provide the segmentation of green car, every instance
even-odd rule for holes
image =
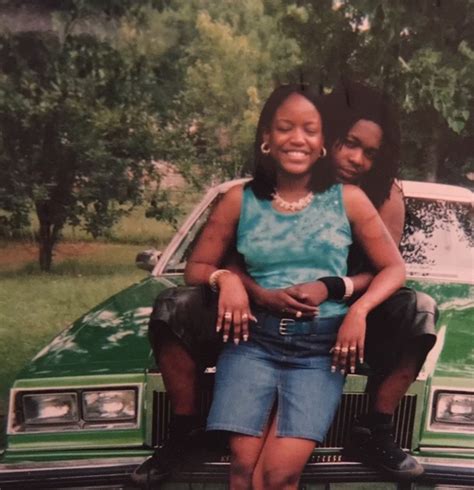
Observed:
[[[11,389],[7,424],[6,447],[0,461],[0,488],[131,488],[130,473],[166,439],[170,410],[161,375],[154,362],[147,337],[147,324],[155,297],[163,289],[182,284],[184,267],[199,231],[219,197],[236,181],[212,188],[192,213],[162,254],[146,253],[140,255],[140,262],[147,268],[155,261],[151,276],[115,295],[85,314],[43,348],[19,374]],[[400,404],[395,417],[397,441],[424,465],[426,471],[416,482],[399,484],[378,471],[357,462],[343,460],[340,453],[353,417],[367,410],[366,375],[348,375],[340,408],[324,444],[316,449],[304,472],[301,485],[306,489],[433,489],[474,488],[474,377],[473,326],[474,322],[472,192],[461,187],[405,181],[403,185],[407,207],[406,227],[402,247],[407,266],[410,285],[429,294],[437,301],[440,311],[437,343],[430,353],[418,378]],[[227,487],[228,455],[217,453],[183,466],[161,489],[222,489]],[[204,420],[211,393],[210,388],[202,394],[202,414]],[[211,387],[213,369],[206,374]]]

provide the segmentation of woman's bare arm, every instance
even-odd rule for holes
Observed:
[[[398,183],[394,182],[391,188],[389,197],[378,210],[378,212],[383,222],[398,247],[400,243],[403,232],[405,216],[405,206],[402,191]],[[366,291],[374,276],[371,271],[365,271],[350,277],[354,284],[354,296],[359,295]]]
[[[209,218],[187,263],[185,271],[185,280],[187,284],[193,285],[209,283],[210,275],[221,267],[223,260],[235,241],[236,231],[238,223],[242,198],[242,185],[232,188],[226,193]],[[233,327],[233,336],[234,342],[238,343],[241,337],[246,341],[248,337],[248,322],[252,315],[249,305],[248,296],[240,278],[235,273],[225,273],[218,277],[217,282],[219,289],[218,313],[216,330],[223,330],[223,341],[226,342],[229,338],[231,326]]]
[[[344,205],[355,236],[377,271],[367,290],[349,309],[339,331],[333,358],[333,365],[345,370],[348,360],[351,372],[355,369],[356,351],[359,355],[363,360],[366,322],[367,314],[404,284],[405,278],[405,267],[404,262],[392,237],[383,223],[381,218],[365,194],[358,187],[346,185],[343,192]]]
[[[190,285],[194,285],[208,283],[210,275],[221,266],[222,261],[235,239],[236,230],[239,218],[242,195],[242,186],[235,186],[226,193],[211,214],[196,244],[192,253],[187,262],[184,275],[186,283]]]

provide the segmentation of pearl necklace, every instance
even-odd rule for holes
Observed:
[[[272,197],[276,204],[281,208],[285,210],[293,212],[300,211],[308,206],[311,202],[314,196],[314,193],[310,191],[308,194],[297,201],[291,202],[286,201],[280,196],[278,192],[275,191],[272,195]]]

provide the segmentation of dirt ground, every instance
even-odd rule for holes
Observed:
[[[17,242],[0,247],[0,268],[4,270],[15,269],[34,261],[38,261],[38,248],[36,244],[29,242]],[[54,263],[74,257],[96,253],[102,248],[107,247],[107,244],[82,242],[77,242],[73,243],[60,243],[56,248],[54,254]]]

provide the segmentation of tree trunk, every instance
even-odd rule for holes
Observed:
[[[39,260],[40,270],[49,272],[51,270],[54,248],[58,239],[59,233],[58,233],[61,227],[56,224],[51,216],[51,203],[48,201],[43,201],[35,204],[39,223],[39,229],[37,234],[37,238],[39,249]]]
[[[38,236],[39,254],[39,260],[40,270],[49,272],[51,270],[53,250],[55,245],[51,231],[52,225],[46,222],[41,222],[40,218],[40,223]]]
[[[425,169],[425,180],[428,182],[436,182],[437,180],[439,161],[440,156],[439,153],[440,129],[435,125],[433,129],[432,137],[428,143],[425,149],[424,154],[424,160],[423,165]]]

